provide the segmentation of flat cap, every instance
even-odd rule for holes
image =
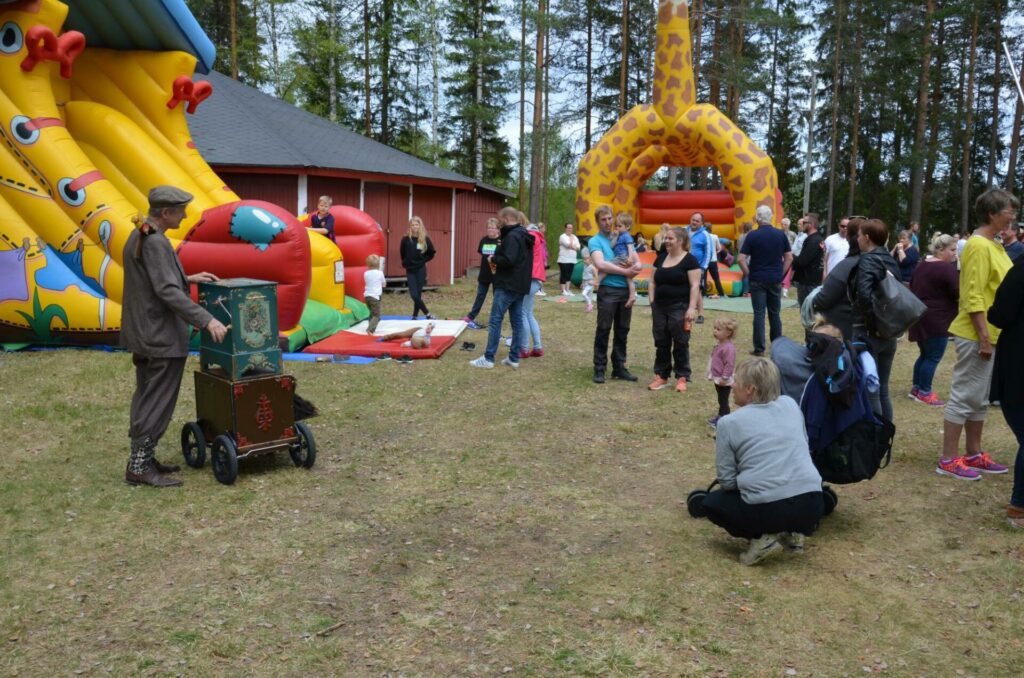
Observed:
[[[173,186],[166,185],[163,185],[152,188],[148,194],[149,208],[154,209],[185,206],[193,200],[193,195],[183,190]]]

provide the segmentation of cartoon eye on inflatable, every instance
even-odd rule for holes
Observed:
[[[0,29],[0,53],[9,54],[13,54],[19,51],[23,45],[23,35],[20,26],[13,22],[6,22]]]
[[[40,132],[38,128],[33,128],[29,126],[31,119],[26,116],[18,115],[11,119],[11,131],[15,139],[20,143],[24,145],[30,145],[36,142],[40,136]]]
[[[60,197],[69,205],[75,207],[82,205],[85,201],[86,197],[86,192],[84,187],[76,189],[71,187],[75,179],[69,178],[64,178],[59,181],[57,186]]]

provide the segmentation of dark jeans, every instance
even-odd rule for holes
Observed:
[[[750,281],[750,290],[754,316],[753,323],[753,345],[755,351],[764,352],[766,348],[764,328],[766,310],[770,327],[770,339],[773,341],[782,335],[781,308],[781,283],[765,283],[757,281]]]
[[[711,277],[715,284],[718,295],[724,297],[725,295],[724,289],[720,277],[718,265],[718,261],[712,260],[709,265],[707,272]],[[706,289],[706,279],[702,279],[702,295]]]
[[[917,387],[924,396],[932,392],[932,383],[935,372],[942,359],[949,342],[947,335],[930,338],[917,342],[920,352],[913,369],[913,386]]]
[[[715,387],[717,395],[719,407],[718,416],[724,416],[730,414],[730,406],[729,402],[732,386],[724,386],[716,384]]]
[[[681,301],[669,304],[661,304],[657,301],[651,306],[652,314],[652,331],[656,352],[653,371],[657,375],[667,379],[672,369],[674,359],[675,369],[674,373],[676,378],[684,377],[690,381],[691,373],[689,357],[689,346],[690,332],[684,330],[685,315],[689,304]]]
[[[525,340],[522,306],[525,295],[502,288],[495,287],[494,290],[488,328],[488,338],[485,357],[489,361],[494,362],[500,339],[504,315],[508,313],[512,328],[512,343],[509,353],[510,360],[517,363]]]
[[[738,490],[713,490],[705,499],[703,505],[711,522],[723,528],[731,535],[738,538],[755,539],[765,534],[776,534],[782,532],[795,532],[810,536],[816,530],[824,510],[822,492],[811,492],[780,500],[759,504],[749,504],[744,502]]]
[[[476,317],[480,312],[488,291],[491,286],[491,282],[484,283],[478,281],[476,296],[472,308],[466,317],[474,321]]]
[[[869,398],[874,412],[881,415],[889,421],[893,421],[893,408],[890,393],[889,383],[897,345],[897,341],[893,339],[882,339],[868,335],[859,327],[854,327],[854,345],[866,345],[876,364],[880,386],[878,394],[869,393]]]
[[[559,262],[558,265],[560,270],[559,285],[565,285],[571,282],[573,271],[575,267],[575,263],[565,263]]]
[[[424,315],[430,314],[422,299],[422,291],[426,284],[427,274],[426,268],[423,267],[412,271],[407,270],[407,282],[409,293],[414,305],[412,315],[413,319],[417,317],[418,313],[422,310]]]
[[[1011,505],[1024,509],[1024,405],[1016,404],[1002,403],[1001,408],[1005,419],[1017,439],[1018,447],[1014,466],[1013,487],[1011,497]]]
[[[802,306],[805,299],[814,289],[820,285],[820,283],[809,283],[797,282],[797,294],[798,302],[802,308]]]
[[[614,327],[614,336],[611,359],[613,369],[619,369],[626,366],[627,354],[627,339],[630,327],[632,309],[625,306],[629,295],[627,287],[609,287],[601,284],[597,293],[597,324],[595,333],[593,359],[595,371],[605,371],[608,363],[608,345],[610,335]]]

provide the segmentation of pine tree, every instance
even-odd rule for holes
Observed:
[[[259,86],[267,82],[267,76],[262,63],[261,52],[265,41],[257,29],[257,19],[253,6],[255,0],[187,0],[188,6],[217,49],[217,55],[214,65],[215,70],[229,75],[248,85]]]

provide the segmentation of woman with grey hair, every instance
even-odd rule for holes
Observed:
[[[930,243],[931,255],[918,265],[909,288],[928,308],[927,313],[909,330],[909,339],[918,344],[920,354],[914,366],[912,389],[908,395],[911,399],[935,407],[942,407],[945,403],[932,390],[933,377],[949,342],[948,328],[958,312],[959,294],[959,277],[955,266],[957,243],[957,237],[938,233]]]

